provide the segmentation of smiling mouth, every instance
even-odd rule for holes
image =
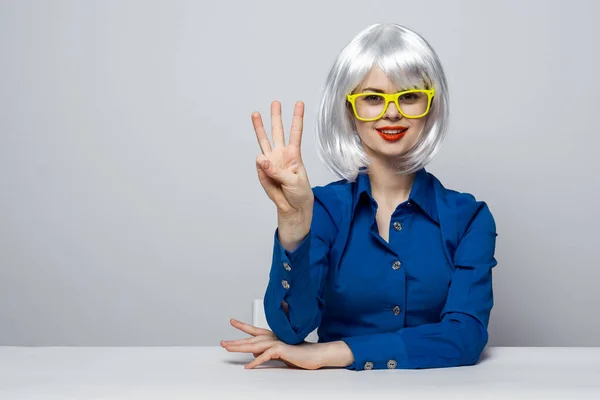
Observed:
[[[407,127],[398,127],[400,128],[390,129],[385,128],[383,129],[376,129],[380,135],[381,136],[386,140],[390,141],[394,141],[399,139],[404,136],[404,135],[408,129]]]

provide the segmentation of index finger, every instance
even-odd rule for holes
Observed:
[[[295,105],[294,110],[290,135],[290,139],[289,144],[295,146],[299,148],[301,147],[301,141],[303,129],[304,103],[301,101],[297,101]]]
[[[263,122],[260,113],[254,112],[251,116],[252,121],[259,145],[263,154],[271,152],[271,145],[268,137],[264,128]]]
[[[259,328],[242,322],[234,319],[232,317],[231,321],[231,325],[253,336],[272,334],[270,330]]]

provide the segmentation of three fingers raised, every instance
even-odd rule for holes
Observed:
[[[285,137],[283,127],[281,112],[281,104],[278,100],[271,103],[271,127],[274,147],[285,147]],[[295,103],[290,136],[289,145],[297,147],[300,149],[303,129],[304,104],[301,100]],[[272,151],[272,146],[264,127],[261,114],[258,112],[253,112],[251,118],[261,152],[264,154]]]

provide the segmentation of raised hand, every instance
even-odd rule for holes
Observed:
[[[264,127],[260,113],[256,112],[252,113],[252,120],[260,148],[262,153],[256,157],[256,163],[259,180],[267,195],[275,204],[280,215],[285,217],[306,214],[312,216],[314,197],[301,156],[301,141],[303,129],[304,103],[300,101],[295,104],[293,117],[289,140],[289,144],[286,147],[281,112],[281,103],[275,100],[271,105],[271,127],[273,142],[272,147]]]

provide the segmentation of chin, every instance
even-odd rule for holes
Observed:
[[[388,157],[395,157],[403,155],[409,150],[413,143],[413,137],[406,135],[394,142],[389,142],[384,139],[376,132],[368,137],[368,142],[363,140],[363,145],[368,152],[377,155]]]
[[[392,157],[398,157],[403,155],[407,152],[406,151],[405,149],[401,149],[399,150],[382,152],[385,156]]]
[[[388,145],[382,147],[378,146],[371,151],[381,156],[390,157],[396,157],[401,156],[407,152],[407,148],[403,145],[397,145],[399,146],[392,145]]]

